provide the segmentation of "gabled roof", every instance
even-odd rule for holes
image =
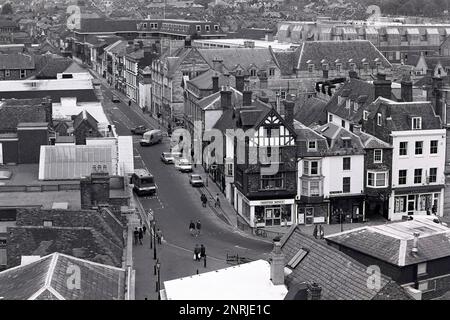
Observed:
[[[112,20],[104,18],[81,18],[80,29],[74,30],[82,33],[85,32],[106,32],[127,31],[137,31],[137,25],[139,21],[135,20],[123,19],[118,19]]]
[[[326,138],[310,128],[297,121],[294,124],[295,132],[297,136],[296,139],[296,144],[298,153],[301,157],[306,156],[317,156],[326,154],[328,150],[328,144]],[[312,151],[308,150],[307,145],[308,141],[316,141],[316,150]]]
[[[405,291],[391,279],[381,273],[380,285],[380,289],[371,289],[367,284],[368,275],[367,272],[367,267],[334,248],[328,245],[322,240],[317,240],[312,237],[301,232],[299,226],[295,226],[282,238],[282,251],[285,255],[285,261],[288,262],[302,249],[307,253],[287,277],[286,281],[289,287],[301,283],[306,283],[310,284],[314,282],[322,287],[322,294],[321,299],[326,300],[407,300],[411,299]]]
[[[63,73],[73,65],[78,65],[72,60],[67,58],[61,57],[48,57],[44,63],[46,64],[43,67],[36,76],[36,79],[56,79],[58,73]]]
[[[346,65],[351,58],[358,68],[363,66],[362,60],[365,58],[371,68],[376,66],[375,59],[378,59],[384,68],[392,68],[391,64],[375,46],[369,40],[345,40],[343,41],[304,41],[301,47],[301,54],[298,61],[297,68],[300,70],[308,70],[308,64],[314,64],[317,68],[322,66],[321,61],[324,59],[328,61],[329,66],[335,66],[335,62],[338,58],[342,64]]]
[[[219,91],[201,99],[198,103],[199,106],[204,110],[216,110],[221,109],[221,92]],[[231,97],[231,104],[230,108],[236,108],[234,107],[240,108],[238,107],[242,105],[242,93],[235,89],[236,88],[231,87],[230,90],[232,94]]]
[[[364,147],[362,142],[357,135],[350,131],[342,127],[330,122],[324,125],[315,128],[315,131],[327,138],[329,142],[329,155],[335,155],[350,154],[354,155],[359,154],[364,154]],[[343,142],[346,138],[351,140],[351,148],[344,148]]]
[[[100,264],[59,253],[53,253],[29,264],[8,269],[0,273],[0,296],[8,300],[123,300],[125,297],[125,288],[126,274],[124,269],[109,266]],[[81,277],[80,288],[71,288],[67,286],[67,272],[70,265],[76,271],[75,267],[79,268]]]
[[[365,149],[389,149],[393,147],[389,143],[385,142],[378,138],[372,135],[362,131],[357,132],[359,131],[354,130],[353,133],[359,137]]]
[[[73,127],[75,131],[82,122],[87,122],[91,128],[97,129],[98,122],[90,113],[85,110],[82,111],[74,118]]]
[[[30,70],[35,68],[35,61],[33,56],[24,54],[22,53],[11,53],[9,54],[0,54],[0,70],[10,69],[26,69]]]
[[[432,217],[414,217],[414,220],[407,221],[375,226],[368,226],[355,229],[331,235],[325,237],[327,241],[338,244],[342,246],[389,263],[398,266],[405,266],[433,260],[450,256],[450,228],[434,222]],[[414,232],[419,232],[418,247],[418,251],[415,255],[412,250],[414,239]]]
[[[305,101],[301,98],[297,99],[296,103],[296,107],[297,111],[294,116],[295,119],[306,126],[317,125],[327,122],[327,118],[326,109],[327,102],[321,99],[315,97],[311,97]]]
[[[278,63],[282,75],[290,75],[294,73],[297,66],[298,59],[300,54],[300,50],[298,47],[296,50],[292,51],[274,51],[273,53]]]
[[[190,83],[200,90],[212,90],[213,88],[212,77],[216,75],[219,79],[219,88],[222,86],[227,85],[227,78],[221,73],[219,73],[211,69],[209,69],[209,70],[188,81]]]

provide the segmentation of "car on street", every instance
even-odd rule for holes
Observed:
[[[136,127],[131,129],[131,133],[135,135],[142,135],[146,132],[150,130],[149,129],[142,125]]]
[[[154,176],[145,169],[136,169],[131,178],[131,182],[133,185],[133,192],[135,192],[138,196],[147,195],[152,195],[156,193],[157,189],[154,178]]]
[[[175,163],[175,159],[181,157],[181,153],[175,152],[163,152],[161,155],[161,161],[165,163],[166,164],[173,164]]]
[[[194,187],[200,187],[204,186],[203,180],[201,176],[202,175],[196,174],[191,174],[189,180],[190,184]]]
[[[150,146],[162,142],[163,136],[161,130],[151,130],[144,133],[143,132],[143,137],[140,141],[140,145],[143,146]]]
[[[192,172],[193,168],[192,169],[192,165],[188,159],[182,158],[180,158],[175,160],[175,168],[179,170],[181,172]]]
[[[112,98],[111,101],[115,103],[121,102],[120,101],[119,97],[115,94],[112,94]]]

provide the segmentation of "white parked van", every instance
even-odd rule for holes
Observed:
[[[143,146],[148,146],[162,142],[163,135],[161,130],[151,130],[149,131],[148,131],[143,134],[143,138],[140,141],[140,145]]]

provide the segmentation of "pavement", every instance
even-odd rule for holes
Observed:
[[[261,259],[267,259],[269,253],[272,249],[272,243],[266,239],[260,239],[245,233],[238,229],[235,224],[236,217],[234,210],[224,198],[221,199],[222,208],[215,208],[211,205],[205,208],[201,204],[200,199],[201,189],[190,187],[188,175],[177,171],[173,165],[166,165],[160,161],[160,153],[170,151],[170,140],[166,135],[161,144],[143,148],[139,143],[140,136],[133,136],[133,145],[136,168],[147,168],[154,176],[158,190],[156,196],[138,197],[136,208],[143,208],[140,212],[144,221],[144,213],[149,210],[153,211],[156,222],[156,226],[162,230],[165,241],[157,247],[157,258],[161,262],[160,275],[162,281],[170,280],[195,274],[227,267],[227,254],[238,255],[252,260]],[[116,104],[111,101],[112,91],[104,79],[98,78],[95,73],[90,72],[100,80],[104,107],[106,115],[115,126],[118,135],[130,135],[130,128],[140,125],[145,125],[151,128],[158,128],[159,124],[157,120],[146,114],[134,103],[128,106],[129,99],[120,93],[114,92],[122,101]],[[134,268],[136,272],[136,300],[156,298],[156,284],[154,252],[150,248],[150,238],[145,235],[143,245],[135,245],[133,252]],[[193,249],[196,244],[204,244],[206,248],[207,262],[207,267],[203,267],[203,262],[193,261]],[[191,236],[188,227],[191,220],[195,221],[200,220],[202,224],[202,232],[200,236],[196,237]],[[223,197],[215,184],[210,181],[209,187],[202,192],[209,192],[211,200],[217,192]]]

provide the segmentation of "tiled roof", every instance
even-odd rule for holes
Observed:
[[[387,113],[391,116],[386,121],[386,127],[393,131],[401,131],[412,130],[412,121],[411,117],[422,117],[422,130],[441,129],[441,122],[439,116],[436,115],[433,107],[430,102],[396,102],[386,99],[380,97],[368,107],[371,112],[368,117],[372,119],[376,116],[378,110],[383,104],[387,109]]]
[[[229,71],[233,71],[238,65],[247,70],[253,65],[258,69],[266,69],[270,63],[277,65],[277,62],[270,49],[262,48],[227,48],[223,49],[197,49],[211,67],[213,67],[213,61],[216,57],[222,59],[224,68]]]
[[[104,49],[105,52],[109,52],[115,54],[117,54],[125,52],[126,46],[127,48],[128,42],[125,40],[119,40],[111,44]]]
[[[37,79],[56,79],[58,73],[62,73],[66,71],[74,62],[70,59],[61,57],[56,58],[50,57],[44,62],[45,64],[43,67],[36,76]]]
[[[207,109],[210,110],[221,109],[221,95],[220,91],[219,91],[201,99],[198,103],[201,108],[205,110]],[[232,92],[231,99],[231,108],[238,108],[243,105],[242,104],[242,93],[235,89],[234,88],[230,88],[231,92]]]
[[[362,119],[362,112],[365,106],[373,102],[375,93],[375,88],[373,84],[363,80],[352,78],[350,80],[345,82],[333,96],[326,105],[326,111],[334,114],[344,119],[357,122]],[[339,96],[344,96],[351,101],[350,107],[348,109],[345,101],[339,105]],[[353,103],[359,101],[357,110],[356,111]]]
[[[338,244],[342,246],[389,263],[398,266],[405,266],[433,260],[450,256],[450,228],[438,224],[427,218],[415,218],[414,220],[376,226],[368,226],[332,235],[326,237],[327,241]],[[418,247],[418,252],[415,254],[412,253],[414,239],[413,232],[419,232]]]
[[[15,54],[14,53],[10,54],[0,54],[0,70],[9,69],[26,69],[30,70],[35,68],[35,63],[34,58],[33,56],[20,53]]]
[[[328,123],[315,129],[318,133],[326,137],[329,141],[329,150],[330,155],[351,154],[364,154],[364,147],[361,141],[358,136],[342,127],[337,125],[334,123]],[[351,148],[344,148],[343,143],[344,138],[351,138]]]
[[[38,98],[42,99],[48,96],[51,98],[53,103],[59,103],[62,97],[76,97],[78,102],[97,102],[99,101],[93,89],[78,89],[76,90],[46,90],[14,91],[6,91],[0,92],[0,99],[33,99]]]
[[[76,130],[80,124],[84,121],[86,121],[89,125],[92,128],[97,129],[98,122],[97,121],[90,113],[84,110],[78,114],[74,119],[73,126],[74,130]]]
[[[343,66],[348,66],[350,58],[357,67],[363,67],[363,58],[369,63],[369,67],[376,67],[375,59],[379,60],[384,68],[391,68],[392,66],[389,62],[375,46],[369,40],[352,40],[350,41],[304,41],[301,48],[301,54],[298,63],[298,69],[303,71],[308,69],[308,64],[314,64],[316,68],[322,68],[322,60],[327,61],[328,65],[334,68],[336,63],[336,60],[339,59]]]
[[[15,132],[19,123],[27,122],[38,123],[46,121],[46,112],[45,107],[41,104],[43,100],[39,99],[28,99],[24,100],[7,100],[0,104],[0,132]]]
[[[385,142],[378,138],[372,135],[362,131],[358,131],[360,132],[354,130],[353,133],[358,136],[366,149],[379,149],[392,148],[392,147],[389,143]]]
[[[321,299],[326,300],[362,300],[385,299],[399,299],[406,300],[410,299],[406,292],[385,275],[381,275],[379,290],[369,288],[367,284],[368,275],[367,272],[367,267],[327,244],[321,240],[317,240],[313,238],[314,237],[303,234],[298,226],[294,226],[290,231],[282,240],[282,251],[285,255],[285,262],[290,261],[297,253],[302,248],[308,251],[306,255],[298,264],[287,277],[286,281],[289,287],[293,285],[305,282],[309,284],[314,282],[322,287],[322,294]]]
[[[0,296],[8,300],[122,300],[125,298],[125,287],[126,275],[125,270],[80,259],[68,255],[57,253],[45,256],[36,261],[26,265],[8,269],[0,273]],[[69,288],[67,284],[67,272],[70,266],[75,266],[79,268],[81,276],[80,281],[80,288]]]
[[[449,66],[450,66],[450,57],[446,56],[425,56],[425,59],[428,69],[434,70],[437,64],[440,63],[444,69]]]
[[[290,75],[294,73],[296,66],[297,68],[297,63],[299,55],[299,49],[298,49],[294,51],[274,51],[274,55],[280,67],[281,74],[284,75]]]
[[[300,156],[319,156],[325,154],[328,150],[328,144],[326,138],[321,135],[312,129],[304,125],[299,122],[295,122],[294,125],[295,131],[297,135],[296,142],[297,149]],[[316,141],[317,147],[317,151],[308,151],[307,145],[308,141]]]
[[[322,124],[327,122],[326,105],[328,104],[323,100],[318,98],[312,97],[305,101],[301,98],[297,99],[296,103],[296,107],[297,111],[294,117],[296,120],[307,126]]]
[[[187,81],[196,87],[201,90],[212,90],[213,86],[212,79],[213,76],[217,76],[219,79],[219,88],[222,86],[227,85],[227,78],[221,73],[219,73],[211,69],[209,69],[209,70],[192,79]]]

